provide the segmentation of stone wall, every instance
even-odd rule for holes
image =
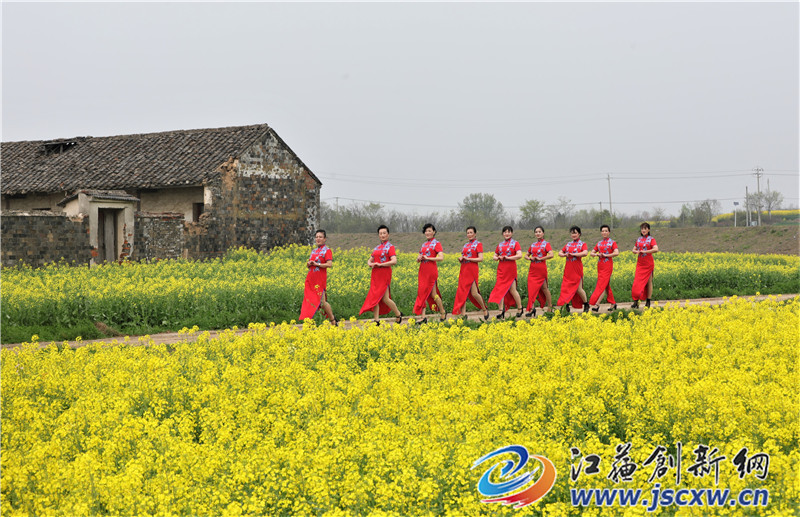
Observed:
[[[137,212],[135,216],[135,225],[133,259],[138,260],[167,259],[179,258],[183,256],[184,244],[184,215],[180,213],[149,213]]]
[[[320,185],[304,165],[274,132],[269,131],[238,157],[232,157],[207,176],[202,190],[196,186],[192,192],[192,202],[199,202],[201,194],[205,209],[198,222],[184,221],[184,214],[137,212],[135,216],[132,260],[149,260],[157,258],[177,258],[206,259],[222,256],[229,248],[242,246],[262,251],[292,243],[311,244],[319,219]],[[4,211],[2,236],[3,264],[16,263],[20,258],[31,264],[39,265],[62,257],[82,263],[88,262],[91,257],[88,234],[88,220],[77,224],[66,217],[47,212],[34,213],[40,222],[34,222],[30,216],[6,216]]]
[[[0,221],[0,244],[3,266],[15,266],[21,260],[28,265],[39,267],[51,262],[56,262],[62,259],[79,264],[88,264],[92,257],[92,250],[89,239],[89,218],[77,217],[71,218],[59,213],[40,211],[29,212],[21,211],[3,211]]]

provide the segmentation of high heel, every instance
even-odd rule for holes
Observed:
[[[501,320],[505,319],[505,310],[501,311],[496,317],[496,319],[500,319]]]
[[[447,311],[445,311],[443,315],[440,315],[440,317],[439,321],[441,322],[445,322],[447,319]]]
[[[490,316],[489,311],[487,308],[484,312],[483,317],[484,321],[488,321]]]
[[[519,318],[523,316],[524,311],[521,307],[516,314],[515,317],[515,318]]]
[[[399,316],[396,316],[395,321],[396,324],[400,324],[404,315],[403,315],[401,311]]]
[[[585,302],[583,304],[583,312],[589,312],[589,304]]]
[[[536,315],[536,310],[537,309],[533,308],[532,309],[530,312],[526,313],[526,317],[530,318],[531,317],[535,317]]]
[[[632,304],[630,308],[633,309],[638,309],[639,307],[639,301],[637,300],[635,300]]]
[[[591,310],[593,312],[599,312],[600,306],[599,308],[599,304],[598,306],[592,307]]]
[[[648,298],[646,301],[645,306],[645,308],[650,308],[651,301],[652,300]]]
[[[608,312],[612,312],[617,310],[617,304],[615,304],[608,308]]]

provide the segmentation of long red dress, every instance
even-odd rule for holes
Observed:
[[[597,268],[597,283],[595,289],[590,298],[589,303],[594,306],[600,298],[603,292],[607,290],[607,302],[611,304],[616,304],[610,284],[610,280],[613,269],[613,259],[610,257],[599,257]],[[618,248],[617,242],[609,238],[604,238],[596,244],[593,251],[597,253],[604,253],[609,254]]]
[[[646,290],[648,282],[653,275],[654,269],[654,260],[652,254],[638,254],[636,267],[632,290],[632,298],[635,301],[647,299]],[[653,237],[648,235],[647,237],[639,237],[636,242],[635,249],[639,251],[650,250],[658,244]]]
[[[540,307],[544,307],[546,300],[545,290],[544,285],[548,278],[547,267],[546,261],[531,261],[528,274],[527,286],[528,288],[528,298],[527,311],[531,311],[536,300],[539,300]],[[551,244],[543,239],[540,239],[529,247],[529,253],[533,256],[541,258],[547,256],[552,249]]]
[[[391,310],[388,305],[381,301],[385,292],[389,290],[391,299],[391,292],[390,287],[392,275],[392,271],[391,267],[372,267],[370,288],[364,303],[360,311],[360,315],[365,312],[374,310],[375,306],[379,304],[379,315],[388,314]],[[388,241],[384,244],[380,244],[373,249],[372,256],[374,262],[381,264],[388,262],[396,253],[394,246]]]
[[[420,262],[418,277],[418,291],[413,310],[414,314],[421,315],[426,302],[432,311],[440,312],[433,295],[434,291],[441,301],[441,294],[438,287],[438,267],[435,261],[424,260]],[[424,257],[435,257],[444,250],[441,244],[437,239],[432,239],[426,241],[421,248],[420,253]]]
[[[480,303],[471,294],[471,287],[474,283],[478,289],[478,293],[481,293],[478,286],[479,278],[479,266],[477,262],[465,261],[461,261],[457,290],[453,307],[453,315],[460,315],[462,309],[465,306],[468,299],[476,308],[480,308]],[[462,247],[462,257],[469,258],[477,258],[479,253],[483,253],[483,248],[482,243],[473,238]]]
[[[582,257],[566,257],[566,261],[561,286],[559,298],[557,302],[558,306],[571,302],[574,308],[583,308],[583,302],[578,293],[578,289],[582,284],[584,274],[583,270]],[[568,243],[562,248],[562,253],[577,253],[588,250],[587,244],[579,239]]]
[[[321,268],[317,266],[309,266],[304,288],[304,297],[299,318],[301,321],[308,318],[313,318],[321,304],[322,297],[326,290],[327,268]],[[332,250],[324,245],[315,249],[311,252],[309,260],[322,263],[332,260]]]
[[[517,264],[515,260],[509,260],[507,259],[498,261],[497,276],[495,285],[491,293],[488,301],[491,303],[496,303],[500,304],[504,302],[504,309],[516,306],[516,302],[510,292],[511,285],[517,280]],[[509,239],[502,242],[496,247],[495,254],[501,257],[512,257],[522,250],[520,244],[513,239]]]

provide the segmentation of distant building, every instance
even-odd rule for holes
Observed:
[[[0,152],[2,264],[11,266],[20,260],[36,266],[63,258],[80,263],[155,258],[202,258],[222,255],[228,248],[242,246],[263,250],[290,243],[311,243],[318,220],[321,182],[271,127],[260,125],[102,137],[81,137],[44,141],[2,142]]]

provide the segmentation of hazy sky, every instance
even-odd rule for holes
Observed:
[[[7,141],[124,134],[269,123],[323,182],[322,199],[332,203],[360,199],[385,203],[387,207],[423,213],[454,208],[469,192],[489,192],[511,210],[530,198],[552,203],[561,195],[581,208],[607,206],[609,174],[615,211],[634,213],[658,206],[675,215],[683,203],[715,197],[727,211],[757,184],[751,169],[763,167],[762,187],[782,191],[789,205],[798,206],[800,14],[799,3],[224,3],[2,3],[2,140]]]

